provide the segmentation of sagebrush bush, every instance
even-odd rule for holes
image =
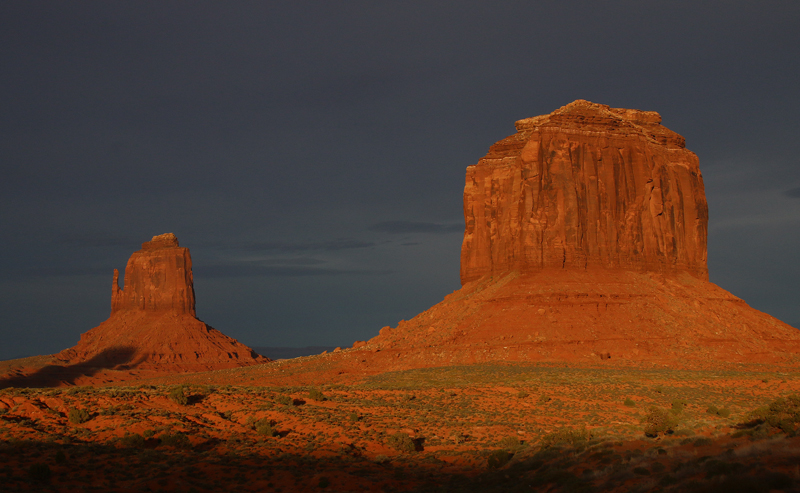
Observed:
[[[648,436],[654,437],[661,433],[672,433],[679,422],[678,417],[671,412],[654,406],[650,408],[650,409],[643,419],[644,427],[644,433]]]
[[[267,418],[263,418],[263,419],[256,421],[254,425],[254,429],[258,434],[273,437],[278,435],[278,431],[274,428],[276,423]]]
[[[513,452],[519,449],[522,445],[520,441],[517,437],[513,436],[509,436],[504,438],[499,441],[498,445],[505,450]]]
[[[87,410],[73,408],[68,411],[68,419],[70,423],[76,424],[80,424],[88,421],[92,418]]]
[[[488,467],[493,470],[498,469],[505,465],[511,459],[513,455],[506,450],[503,449],[492,452],[488,457],[487,460]]]
[[[135,433],[128,433],[119,439],[119,443],[123,446],[127,448],[144,448],[146,440],[143,436]]]
[[[542,447],[549,447],[557,445],[565,445],[576,446],[581,444],[591,438],[591,433],[584,428],[578,429],[562,428],[554,432],[544,435],[539,442]]]
[[[671,411],[673,414],[677,415],[681,414],[687,405],[688,404],[686,401],[677,399],[673,400],[672,404]]]
[[[399,432],[392,435],[387,438],[387,445],[390,447],[402,452],[412,452],[416,451],[416,446],[414,442],[406,433]]]
[[[779,398],[775,400],[767,406],[759,408],[748,414],[748,419],[752,421],[754,420],[763,422],[774,428],[778,428],[783,432],[787,434],[794,434],[797,424],[800,424],[800,395],[791,395],[791,396]]]
[[[173,433],[166,433],[159,436],[160,445],[173,447],[178,448],[187,448],[191,446],[191,444],[188,438],[185,434],[179,432]]]
[[[174,402],[180,405],[188,405],[188,398],[185,394],[183,386],[178,386],[171,389],[169,393],[169,398]]]
[[[327,400],[327,397],[318,389],[314,388],[309,391],[309,398],[316,401],[323,401]]]
[[[636,402],[629,398],[626,398],[624,402],[624,405],[628,407],[636,407]]]

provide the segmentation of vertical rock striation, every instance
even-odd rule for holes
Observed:
[[[612,108],[578,99],[550,114],[516,121],[517,133],[496,143],[478,163],[467,168],[464,205],[466,227],[461,256],[461,284],[489,275],[512,271],[527,272],[546,268],[585,269],[591,267],[669,273],[683,271],[701,279],[707,279],[706,246],[708,212],[697,156],[686,148],[683,137],[661,125],[661,116],[655,112]]]

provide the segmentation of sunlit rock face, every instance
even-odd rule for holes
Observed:
[[[77,345],[55,355],[69,364],[88,364],[111,368],[142,368],[163,371],[195,371],[234,367],[269,361],[249,348],[196,318],[191,255],[188,248],[180,247],[176,236],[171,233],[154,236],[151,241],[142,244],[142,249],[132,254],[126,266],[123,289],[119,287],[119,272],[115,269],[113,275],[110,318],[82,335]]]
[[[526,272],[547,268],[582,269],[593,267],[665,273],[686,272],[700,279],[707,279],[707,205],[697,156],[685,148],[684,138],[660,124],[661,118],[657,112],[613,108],[579,99],[549,114],[516,122],[517,133],[495,143],[478,163],[467,168],[464,201],[466,228],[461,255],[461,284],[487,276],[511,271]]]
[[[176,236],[171,233],[156,236],[150,241],[142,244],[142,249],[132,254],[125,269],[124,289],[119,289],[118,272],[115,268],[112,286],[112,314],[124,310],[141,310],[155,312],[164,312],[187,313],[195,317],[195,300],[194,296],[191,257],[188,248],[180,247]]]

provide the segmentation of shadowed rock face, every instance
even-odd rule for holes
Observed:
[[[57,358],[72,364],[95,360],[98,354],[104,354],[125,347],[129,358],[116,366],[144,368],[167,371],[206,370],[239,366],[270,361],[255,353],[252,349],[225,335],[196,318],[191,256],[187,248],[180,247],[175,234],[168,233],[153,237],[151,241],[142,244],[142,249],[132,254],[126,266],[124,290],[119,288],[118,271],[114,270],[112,289],[111,312],[109,319],[82,335],[77,345],[58,354]]]
[[[655,112],[612,108],[582,100],[578,100],[549,114],[516,122],[517,133],[496,143],[478,163],[467,168],[464,202],[466,228],[461,255],[461,284],[489,275],[512,271],[525,272],[547,268],[584,269],[591,267],[665,273],[686,272],[700,279],[707,279],[706,249],[708,212],[697,156],[686,148],[683,137],[660,125],[661,117]]]

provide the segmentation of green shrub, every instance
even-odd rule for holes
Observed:
[[[628,407],[636,407],[636,403],[631,399],[630,398],[626,398],[624,402],[624,405]]]
[[[677,425],[679,421],[676,415],[664,409],[652,406],[643,419],[644,427],[644,433],[648,436],[652,437],[656,436],[660,433],[671,433]]]
[[[708,414],[717,415],[720,409],[713,405],[709,405],[706,411]]]
[[[28,470],[28,475],[32,480],[39,481],[49,481],[52,475],[51,471],[48,465],[42,463],[38,463],[30,466]]]
[[[683,411],[687,405],[687,401],[677,399],[672,402],[672,406],[670,411],[675,415],[680,415]]]
[[[648,476],[652,473],[647,469],[643,467],[636,467],[632,470],[635,474]]]
[[[258,434],[263,435],[270,437],[278,436],[278,432],[275,427],[274,427],[276,423],[267,418],[263,418],[263,419],[256,421],[254,427],[255,430]]]
[[[309,391],[309,398],[316,401],[323,401],[327,400],[327,397],[318,389],[314,388]]]
[[[520,390],[517,395],[517,398],[523,399],[528,397],[529,395],[529,393],[523,390]]]
[[[173,447],[176,448],[187,448],[191,446],[191,444],[188,438],[185,434],[179,432],[173,433],[175,434],[167,433],[163,434],[159,436],[160,445]]]
[[[774,428],[777,428],[787,434],[792,434],[795,430],[795,426],[800,423],[800,395],[791,395],[791,396],[779,398],[775,400],[767,406],[755,410],[748,414],[747,418],[752,421],[756,421],[763,422]]]
[[[406,433],[398,432],[388,437],[387,442],[388,446],[397,450],[401,452],[412,452],[416,451],[416,446],[414,442]]]
[[[499,441],[498,445],[505,450],[513,452],[519,449],[522,445],[520,441],[517,437],[513,436],[509,436],[504,438]]]
[[[119,443],[123,446],[127,448],[143,448],[145,445],[145,441],[144,437],[138,434],[134,433],[128,433],[119,439]]]
[[[562,428],[554,432],[544,435],[540,440],[540,445],[545,448],[557,445],[565,445],[576,446],[581,444],[591,438],[591,433],[584,428],[578,429]]]
[[[545,404],[551,400],[551,397],[543,394],[538,397],[537,402],[539,404]]]
[[[717,413],[720,417],[727,418],[730,416],[731,412],[729,409],[719,409]]]
[[[90,414],[84,409],[77,409],[73,408],[68,411],[68,419],[70,423],[76,424],[80,424],[89,421],[91,418]]]
[[[513,455],[506,450],[503,449],[492,452],[488,457],[487,460],[488,467],[493,470],[498,469],[505,465],[511,459]]]
[[[276,401],[280,404],[288,406],[293,404],[293,400],[294,399],[289,396],[283,395],[279,395],[276,399]]]
[[[180,405],[184,405],[184,406],[188,404],[188,397],[185,395],[183,386],[178,386],[171,389],[169,393],[169,398],[174,402]]]
[[[353,411],[348,414],[348,417],[349,421],[354,422],[356,422],[360,420],[361,418],[357,412]]]
[[[147,429],[149,430],[145,430],[142,434],[145,439],[151,438],[155,435],[155,431],[151,429]]]

